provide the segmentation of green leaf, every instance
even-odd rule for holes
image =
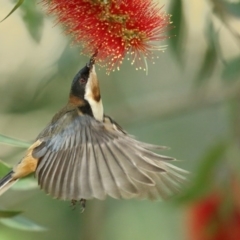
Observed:
[[[239,17],[240,12],[239,9],[240,3],[232,3],[228,2],[225,0],[210,0],[212,5],[213,12],[219,19],[227,28],[232,35],[238,40],[240,40],[240,36],[238,32],[234,29],[229,21],[229,14]],[[231,15],[230,17],[232,17]]]
[[[169,38],[170,47],[172,47],[174,53],[178,60],[180,60],[180,51],[181,47],[180,44],[182,41],[182,32],[184,20],[184,16],[182,11],[183,7],[182,4],[182,0],[178,0],[176,1],[172,1],[169,12],[170,12],[171,16],[171,20],[173,23],[174,28],[169,32],[170,34],[170,40]]]
[[[46,228],[39,225],[31,221],[24,217],[20,216],[16,216],[12,218],[4,218],[0,219],[0,222],[5,225],[9,227],[14,228],[19,230],[30,231],[46,231]]]
[[[223,2],[225,6],[225,7],[230,14],[234,16],[239,18],[240,16],[240,2],[236,3],[226,2],[228,1],[223,1]]]
[[[206,50],[204,54],[202,64],[197,75],[197,82],[201,82],[208,79],[212,74],[216,65],[217,59],[217,55],[215,49],[209,46]]]
[[[218,144],[212,147],[206,154],[203,158],[199,167],[198,171],[195,176],[195,178],[191,179],[193,183],[191,187],[181,196],[176,200],[181,203],[191,201],[196,199],[205,193],[211,187],[212,179],[214,179],[215,169],[216,171],[216,166],[222,158],[228,148],[229,144],[228,146],[226,143],[218,143]]]
[[[217,49],[217,41],[218,35],[215,30],[211,19],[210,18],[207,22],[206,35],[206,37],[208,45],[206,50],[203,56],[202,64],[197,75],[196,76],[196,81],[199,82],[203,82],[203,81],[208,79],[212,74],[215,68],[217,62],[218,56]]]
[[[41,40],[43,25],[44,19],[43,15],[36,6],[37,1],[30,1],[32,0],[28,1],[21,7],[23,18],[23,20],[32,38],[37,42],[38,42]]]
[[[38,186],[36,179],[35,179],[31,176],[29,177],[28,177],[21,179],[15,184],[12,187],[13,190],[18,190],[22,191],[23,190],[31,190],[37,188]]]
[[[11,145],[16,147],[27,148],[30,146],[30,143],[20,140],[16,139],[0,134],[0,143],[7,145]]]
[[[24,1],[25,0],[18,0],[18,2],[16,4],[6,17],[1,20],[0,23],[7,19],[14,11],[15,13],[15,9],[16,10],[21,6]]]
[[[224,69],[222,73],[222,78],[225,80],[235,80],[239,79],[240,73],[240,57],[238,56],[227,63],[225,68]]]
[[[10,172],[12,168],[10,167],[2,161],[0,159],[0,178],[4,176],[9,172]]]
[[[7,211],[1,210],[0,211],[0,218],[11,218],[22,213],[22,211],[11,211],[5,210]]]

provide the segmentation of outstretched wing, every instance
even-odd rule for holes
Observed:
[[[67,200],[89,199],[94,198],[103,199],[108,195],[114,198],[145,198],[156,199],[160,197],[164,198],[173,192],[178,191],[181,183],[185,179],[184,175],[185,171],[180,169],[169,163],[173,158],[168,157],[157,154],[150,150],[159,148],[156,146],[140,142],[120,130],[117,125],[109,121],[102,123],[89,116],[85,115],[79,116],[76,111],[71,111],[62,116],[58,121],[52,124],[39,136],[43,143],[33,151],[33,156],[40,159],[36,171],[36,175],[39,184],[46,192],[55,197]]]

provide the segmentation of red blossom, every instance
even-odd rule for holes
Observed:
[[[160,34],[162,34],[170,22],[169,15],[162,13],[160,8],[150,0],[42,0],[47,9],[48,13],[56,15],[59,22],[65,26],[65,33],[73,35],[75,43],[80,43],[83,53],[90,56],[98,50],[97,62],[101,65],[106,65],[109,72],[120,65],[126,54],[130,54],[133,63],[142,61],[143,57],[149,57],[153,50],[162,50],[157,45],[159,40],[163,40],[167,37]]]
[[[190,240],[240,240],[240,210],[237,205],[233,202],[229,202],[228,197],[224,198],[224,197],[217,194],[211,195],[199,201],[192,206],[190,211],[188,229]]]

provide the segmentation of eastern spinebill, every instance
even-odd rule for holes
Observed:
[[[182,183],[185,179],[186,171],[170,164],[175,159],[152,152],[161,149],[165,147],[144,143],[136,140],[125,131],[110,117],[105,115],[101,98],[99,84],[95,70],[95,56],[93,56],[87,65],[80,70],[74,78],[72,83],[68,102],[52,119],[49,125],[39,134],[34,143],[30,146],[22,160],[4,177],[0,181],[0,195],[4,192],[19,179],[24,177],[31,173],[35,173],[38,183],[43,190],[54,197],[65,200],[69,200],[73,202],[80,201],[84,208],[86,199],[96,198],[103,200],[107,195],[117,199],[128,199],[132,198],[145,199],[152,199],[165,198],[180,189]]]

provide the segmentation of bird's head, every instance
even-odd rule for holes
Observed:
[[[73,80],[70,93],[70,102],[76,105],[90,105],[93,115],[97,120],[102,119],[102,111],[103,113],[99,84],[95,69],[95,60],[97,52],[90,59],[90,60],[76,75]],[[100,112],[100,114],[97,113]]]
[[[77,73],[72,82],[71,90],[70,95],[72,95],[81,99],[88,100],[86,99],[85,98],[85,94],[91,92],[94,98],[98,99],[100,96],[99,86],[95,70],[95,55],[93,55],[90,60],[89,63],[87,63],[85,67],[84,67]]]

